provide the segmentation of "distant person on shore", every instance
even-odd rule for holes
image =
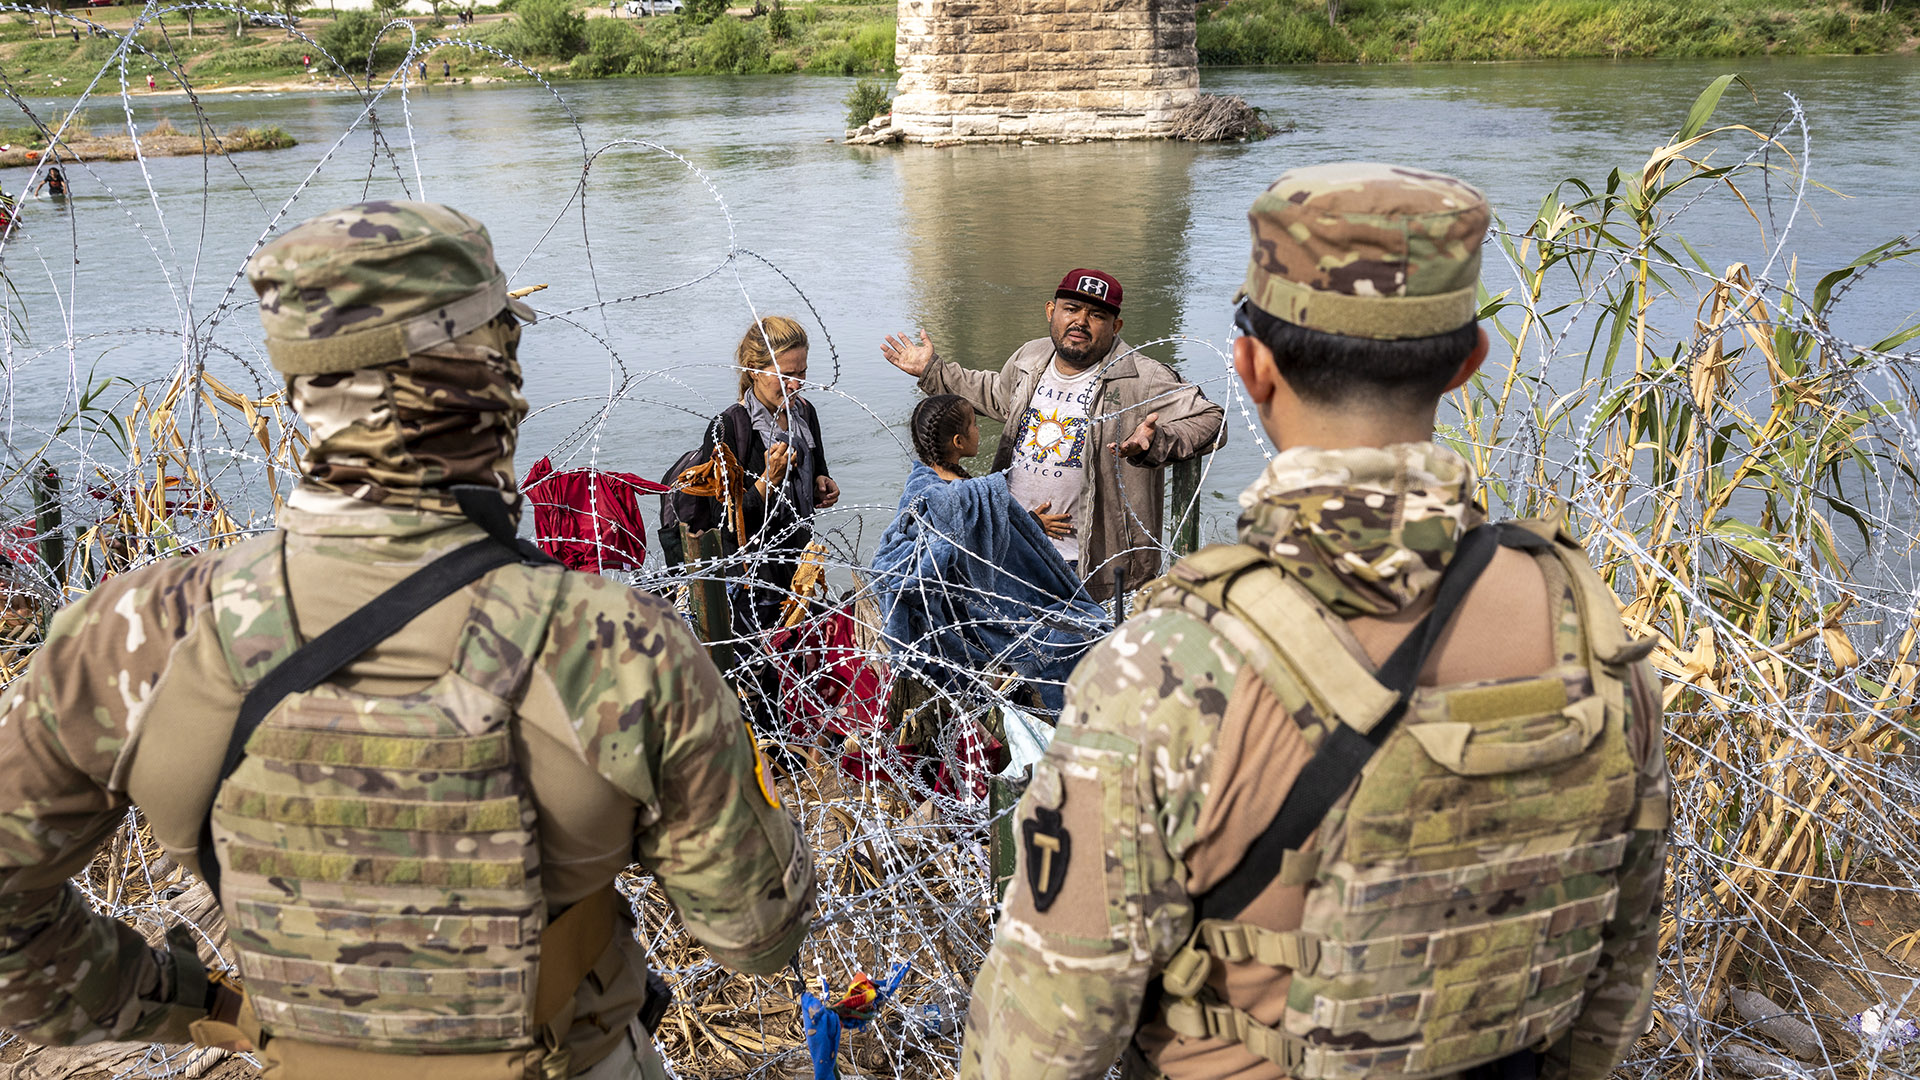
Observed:
[[[147,85],[150,91],[156,89],[156,85],[154,77],[151,73],[146,76]]]
[[[443,58],[443,78],[450,78],[450,62]]]
[[[1045,307],[1049,336],[1025,343],[997,371],[964,367],[940,357],[924,329],[917,344],[907,335],[889,335],[881,349],[887,361],[916,378],[927,394],[954,393],[968,400],[979,413],[1005,424],[992,469],[1006,472],[1014,501],[1037,514],[1050,540],[1097,600],[1112,597],[1114,568],[1123,568],[1126,589],[1136,588],[1161,572],[1158,541],[1163,519],[1162,466],[1210,452],[1224,443],[1223,410],[1169,368],[1120,342],[1122,286],[1099,270],[1076,269],[1067,274]]]

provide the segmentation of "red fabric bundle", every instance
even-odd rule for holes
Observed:
[[[842,606],[778,632],[771,639],[772,657],[780,675],[781,704],[792,736],[804,740],[819,740],[826,736],[851,737],[856,747],[841,754],[841,767],[852,777],[863,780],[901,768],[911,772],[911,754],[893,745],[885,730],[885,714],[890,682],[882,665],[858,649],[855,638],[856,625],[848,607]],[[905,775],[891,777],[898,783]]]
[[[533,507],[536,541],[541,549],[571,569],[594,572],[637,568],[645,561],[646,531],[639,504],[640,494],[658,495],[668,489],[662,485],[633,474],[596,470],[573,470],[555,473],[549,459],[544,457],[528,472],[520,487]]]

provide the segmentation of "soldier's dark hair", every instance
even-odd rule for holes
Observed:
[[[966,399],[954,394],[938,394],[926,398],[917,405],[910,420],[910,432],[916,456],[930,467],[946,467],[964,477],[968,475],[956,456],[951,462],[945,459],[953,453],[952,440],[966,431],[973,409]]]
[[[1273,354],[1277,370],[1296,394],[1309,403],[1339,408],[1360,399],[1385,399],[1395,407],[1417,408],[1436,400],[1478,344],[1477,322],[1469,322],[1458,329],[1433,336],[1394,340],[1381,340],[1329,333],[1302,327],[1276,317],[1250,303],[1243,303],[1236,314],[1236,326],[1266,344]]]

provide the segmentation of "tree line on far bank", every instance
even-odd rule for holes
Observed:
[[[508,0],[497,7],[512,14],[506,21],[461,28],[454,36],[467,37],[549,70],[564,63],[564,74],[580,78],[677,73],[753,74],[804,71],[833,74],[863,74],[890,71],[893,65],[893,8],[889,5],[842,5],[759,3],[744,17],[727,14],[727,0],[686,0],[686,13],[636,19],[624,15],[593,19],[567,0]],[[342,12],[317,37],[323,46],[351,68],[359,68],[388,17],[378,12]],[[408,44],[404,34],[387,34],[373,60],[376,70],[399,62]]]
[[[1770,54],[1848,54],[1911,51],[1910,42],[1920,34],[1920,0],[1201,0],[1197,28],[1199,58],[1203,65],[1600,58],[1715,58]]]

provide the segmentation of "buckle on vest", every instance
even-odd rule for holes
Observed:
[[[1163,1018],[1168,1028],[1180,1035],[1192,1038],[1206,1037],[1207,1031],[1203,1005],[1191,998],[1169,1001],[1165,1006]]]
[[[1203,926],[1202,933],[1210,951],[1226,962],[1239,963],[1253,958],[1254,953],[1248,930],[1243,924],[1229,922],[1215,923],[1210,922]]]
[[[1211,967],[1211,957],[1190,942],[1173,956],[1162,973],[1162,986],[1167,994],[1176,998],[1189,999],[1194,997],[1204,984]]]
[[[1243,1034],[1239,1025],[1240,1012],[1232,1006],[1224,1004],[1203,1003],[1201,1008],[1209,1037],[1229,1042],[1244,1042]]]

